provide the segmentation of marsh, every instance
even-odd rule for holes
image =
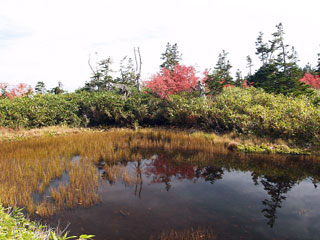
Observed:
[[[315,239],[319,236],[320,196],[318,185],[320,178],[320,162],[317,156],[303,156],[260,154],[246,154],[228,150],[213,137],[204,134],[162,130],[133,130],[119,129],[105,132],[91,132],[71,134],[55,137],[41,137],[23,140],[18,142],[2,142],[0,160],[0,192],[1,200],[4,205],[24,207],[33,219],[39,220],[52,226],[65,226],[70,223],[69,229],[72,235],[79,235],[84,232],[96,235],[96,239],[147,239],[172,230],[181,231],[200,228],[212,230],[218,239]]]

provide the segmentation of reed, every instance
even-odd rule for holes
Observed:
[[[111,182],[115,182],[120,180],[127,185],[131,185],[135,183],[136,183],[137,180],[135,176],[133,176],[129,173],[128,172],[125,166],[119,165],[105,165],[104,168],[104,170],[106,174],[106,179]]]
[[[156,238],[151,237],[150,240],[156,239],[159,240],[215,240],[217,239],[216,235],[212,229],[210,228],[199,228],[195,229],[191,228],[183,231],[178,231],[172,230],[168,232],[163,232]]]
[[[234,155],[238,153],[227,150],[223,141],[215,135],[164,130],[144,129],[137,130],[123,129],[112,129],[104,132],[81,132],[53,137],[44,136],[9,142],[0,142],[0,199],[5,206],[20,207],[25,207],[30,214],[36,213],[42,216],[47,216],[65,208],[73,208],[77,206],[82,206],[86,207],[99,202],[99,192],[98,185],[102,178],[96,166],[102,163],[109,179],[120,180],[129,185],[137,181],[136,177],[130,175],[124,168],[117,164],[125,162],[151,158],[153,154],[164,153],[174,162],[181,162],[206,163],[210,159],[222,159],[227,155]],[[43,193],[53,181],[59,180],[65,172],[68,173],[69,179],[56,187],[50,189],[51,199],[36,204],[33,199],[33,193]],[[79,156],[79,161],[72,161],[74,156]],[[268,156],[270,160],[277,157]],[[315,155],[313,160],[317,161]]]
[[[22,140],[28,138],[46,136],[57,136],[61,135],[77,133],[82,132],[90,132],[97,131],[97,130],[86,128],[73,128],[66,126],[61,125],[63,126],[53,126],[40,128],[28,129],[16,129],[0,127],[0,141],[11,141]]]

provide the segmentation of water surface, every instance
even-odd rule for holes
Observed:
[[[160,151],[147,158],[132,162],[123,161],[114,165],[124,166],[132,181],[127,181],[119,178],[115,181],[109,178],[104,169],[104,161],[97,165],[97,170],[101,176],[98,190],[101,202],[91,207],[64,210],[45,221],[54,226],[59,223],[61,227],[70,223],[69,229],[72,235],[78,235],[85,233],[97,235],[95,239],[149,239],[151,235],[156,236],[161,232],[173,229],[178,231],[198,227],[211,227],[217,235],[217,239],[319,239],[320,233],[320,193],[317,185],[320,175],[320,164],[289,156],[282,157],[277,160],[273,160],[267,155],[260,156],[254,155],[241,155],[233,154],[214,156],[205,163],[185,163],[183,159],[191,156],[181,155],[178,162],[172,160],[172,155]]]

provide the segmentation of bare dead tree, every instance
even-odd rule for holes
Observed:
[[[91,55],[89,55],[88,62],[88,64],[94,75],[98,74],[96,73],[98,72],[94,70],[91,64]]]
[[[136,82],[137,89],[140,93],[141,89],[140,79],[141,77],[141,68],[142,62],[141,58],[140,49],[138,46],[137,49],[134,47],[134,55],[135,59],[136,67],[135,71],[136,79],[135,78]],[[137,56],[138,54],[138,58]]]

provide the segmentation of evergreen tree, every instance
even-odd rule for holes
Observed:
[[[256,47],[256,53],[261,61],[263,65],[266,65],[268,62],[270,51],[270,49],[268,43],[265,43],[263,39],[263,37],[264,33],[260,32],[256,42],[255,41]]]
[[[227,57],[228,53],[224,50],[219,54],[219,58],[217,63],[212,74],[208,74],[208,76],[206,82],[207,84],[211,94],[216,94],[221,92],[223,88],[223,86],[233,84],[233,79],[231,75],[230,71],[232,67],[229,60],[227,60]]]
[[[119,77],[114,80],[118,83],[123,84],[127,86],[134,86],[136,83],[136,74],[133,61],[131,58],[124,57],[121,61],[120,64],[120,77]]]
[[[248,77],[252,75],[252,70],[253,64],[252,59],[250,55],[249,54],[246,58],[247,62],[246,68],[250,69],[249,70],[247,77],[248,75]]]
[[[318,56],[318,60],[316,68],[317,75],[319,75],[320,77],[320,53],[318,53],[317,56]]]
[[[310,63],[308,62],[302,69],[301,71],[304,73],[302,74],[309,73],[314,75],[317,74],[317,70],[313,68],[312,67]]]
[[[160,58],[164,61],[160,66],[161,68],[165,68],[170,70],[172,71],[177,63],[178,64],[180,63],[178,62],[182,59],[182,55],[178,50],[178,48],[177,43],[176,43],[172,45],[168,42],[166,46],[166,49],[164,53],[162,53],[162,57]]]
[[[59,94],[64,93],[67,91],[63,90],[63,85],[61,81],[59,81],[58,84],[58,86],[57,86],[53,88],[52,88],[50,92],[55,94]]]
[[[98,66],[96,70],[93,69],[90,64],[89,64],[93,72],[93,76],[92,76],[90,81],[85,83],[85,85],[82,89],[82,90],[89,91],[102,91],[111,90],[111,87],[114,81],[111,75],[110,75],[112,71],[111,68],[112,60],[109,56],[109,58],[103,60],[98,63]]]
[[[240,87],[243,85],[244,81],[243,76],[242,78],[242,73],[238,68],[236,72],[236,76],[235,83],[234,81],[235,86]]]
[[[263,88],[268,92],[287,94],[292,94],[296,95],[308,92],[308,87],[299,81],[303,74],[297,63],[298,61],[297,54],[293,46],[289,51],[289,45],[285,44],[284,39],[284,31],[281,23],[276,26],[276,32],[272,33],[273,39],[267,44],[263,43],[261,32],[258,38],[257,51],[256,53],[262,61],[262,65],[256,73],[248,78],[248,82],[254,86]]]
[[[35,93],[38,94],[45,94],[47,92],[44,82],[40,81],[35,85]]]

